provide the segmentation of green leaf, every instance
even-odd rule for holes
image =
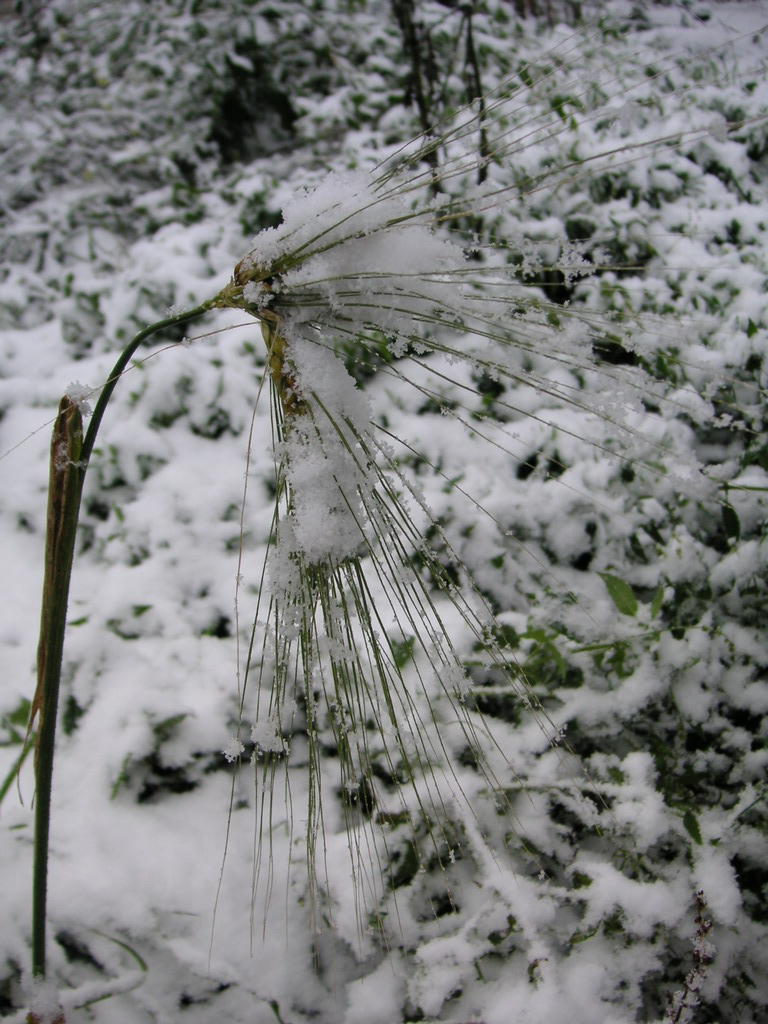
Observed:
[[[22,765],[27,755],[34,746],[36,733],[32,733],[27,739],[23,746],[21,751],[12,764],[4,779],[0,785],[0,805],[5,796],[17,778]]]
[[[606,573],[599,573],[605,584],[611,598],[619,611],[624,615],[634,616],[638,608],[638,602],[630,585],[622,579],[614,575]]]
[[[651,604],[651,618],[656,618],[661,610],[663,604],[664,594],[664,589],[663,585],[659,585],[654,594]]]
[[[152,724],[152,730],[160,745],[172,739],[176,733],[178,726],[188,717],[186,713],[182,712],[159,721]]]
[[[124,941],[101,932],[96,933],[100,935],[124,950],[135,960],[142,972],[146,973],[148,970],[148,965],[146,962],[135,949]]]
[[[577,931],[570,937],[568,941],[570,945],[575,945],[587,941],[595,935],[599,929],[599,924],[584,931]]]
[[[398,640],[391,640],[391,645],[393,657],[398,670],[402,670],[412,657],[415,643],[415,637],[410,636],[400,641]]]
[[[731,543],[739,542],[741,530],[739,517],[734,508],[729,504],[722,505],[722,520],[723,526],[726,536]]]
[[[689,834],[697,845],[702,845],[702,839],[699,824],[696,816],[689,807],[685,812],[683,818],[683,824]]]

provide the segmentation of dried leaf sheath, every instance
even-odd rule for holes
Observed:
[[[33,945],[33,974],[45,974],[45,923],[47,880],[47,853],[50,818],[50,805],[56,719],[69,587],[84,469],[81,459],[83,439],[82,414],[77,404],[66,396],[61,400],[53,431],[51,449],[43,591],[40,636],[37,655],[37,686],[32,703],[28,732],[38,717],[39,721],[36,743],[35,765],[36,787],[36,844],[34,870]]]
[[[65,617],[70,572],[73,553],[74,530],[81,491],[82,468],[79,462],[83,436],[82,415],[77,405],[65,396],[61,401],[52,436],[46,528],[46,539],[40,637],[37,654],[37,686],[31,708],[29,728],[33,725],[35,717],[39,715],[40,725],[36,747],[36,771],[38,767],[40,735],[49,712],[55,717],[57,696],[45,682],[53,677],[58,678],[63,648],[63,632],[57,643],[51,627],[59,615]]]

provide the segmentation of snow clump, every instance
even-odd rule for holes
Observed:
[[[261,232],[254,240],[254,247],[235,269],[235,281],[243,287],[243,299],[258,311],[267,307],[278,310],[289,336],[292,325],[327,322],[329,310],[339,318],[339,330],[353,334],[357,328],[373,327],[388,334],[401,328],[409,334],[431,320],[434,310],[455,304],[456,278],[467,269],[462,247],[433,233],[434,208],[412,209],[407,190],[399,190],[395,183],[375,179],[366,172],[331,173],[313,190],[300,192],[283,206],[283,224]]]

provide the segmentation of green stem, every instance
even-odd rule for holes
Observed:
[[[87,433],[84,438],[80,408],[65,396],[61,401],[52,437],[41,625],[37,659],[37,687],[31,709],[29,729],[39,714],[35,761],[36,786],[32,918],[32,975],[45,976],[46,962],[47,873],[49,848],[51,795],[56,721],[69,590],[81,499],[87,467],[104,413],[117,383],[137,348],[152,335],[165,328],[194,319],[219,304],[218,297],[180,315],[166,318],[140,331],[121,354],[99,396]]]
[[[122,374],[136,351],[145,340],[166,327],[175,326],[197,318],[209,310],[217,307],[219,302],[217,297],[179,315],[166,318],[147,327],[138,333],[124,350],[114,366],[108,379],[102,388],[91,418],[90,424],[83,443],[81,461],[88,464],[105,409]]]

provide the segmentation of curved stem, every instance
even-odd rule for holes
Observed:
[[[167,327],[192,320],[218,305],[218,297],[185,313],[158,321],[139,332],[121,354],[99,396],[87,433],[83,438],[82,416],[77,404],[66,396],[61,401],[52,436],[41,625],[37,657],[37,686],[31,708],[28,735],[37,715],[39,719],[35,756],[36,804],[33,867],[32,936],[32,975],[44,976],[46,961],[47,875],[49,846],[51,796],[55,732],[69,589],[82,493],[88,463],[104,413],[118,381],[137,348],[152,335]]]
[[[103,387],[93,412],[87,433],[84,438],[80,460],[87,465],[92,451],[105,409],[118,382],[134,354],[143,342],[156,333],[168,327],[182,324],[198,317],[218,305],[217,299],[213,299],[179,315],[168,317],[145,328],[137,334],[123,351],[114,366],[109,377]]]

